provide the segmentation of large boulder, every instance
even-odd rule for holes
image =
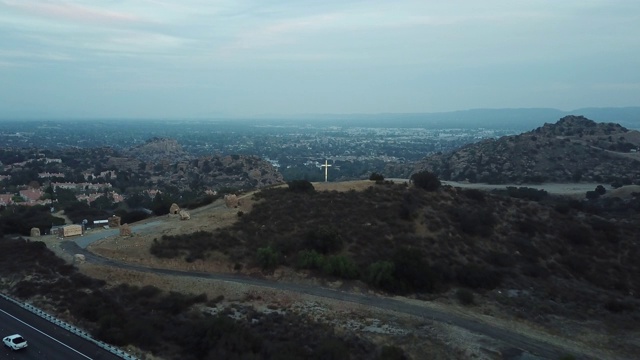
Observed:
[[[81,254],[75,254],[74,257],[74,263],[77,264],[81,264],[85,262],[86,260],[85,255]]]
[[[35,227],[30,229],[30,236],[33,237],[37,237],[41,236],[41,233],[39,228]]]
[[[234,194],[226,194],[224,198],[225,203],[228,208],[234,208],[238,207],[239,200],[237,196]]]

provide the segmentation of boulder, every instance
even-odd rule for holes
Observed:
[[[85,255],[81,254],[75,254],[74,257],[74,263],[77,264],[81,264],[85,262],[86,260]]]

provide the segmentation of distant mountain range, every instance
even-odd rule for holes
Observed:
[[[394,113],[372,114],[320,114],[299,116],[298,119],[309,120],[320,120],[334,122],[338,125],[358,125],[371,127],[434,128],[476,128],[480,127],[502,129],[506,128],[523,131],[534,129],[556,119],[569,115],[583,116],[599,122],[614,122],[631,129],[640,129],[640,107],[607,107],[597,108],[584,108],[568,111],[550,108],[479,109],[474,109],[448,112],[428,113]]]
[[[222,121],[240,121],[244,120],[255,121],[283,120],[292,123],[321,121],[325,125],[374,127],[387,128],[469,128],[512,129],[518,131],[527,131],[559,118],[569,115],[585,116],[598,122],[614,122],[631,129],[640,129],[640,106],[633,107],[600,107],[584,108],[568,111],[550,108],[513,108],[491,109],[474,109],[457,111],[424,113],[383,113],[373,114],[369,113],[349,114],[317,114],[275,115],[269,114],[246,117],[236,117],[224,115],[215,115],[197,117],[191,120],[207,121],[211,120]],[[31,113],[6,113],[0,113],[0,120],[47,120],[52,119],[45,114]],[[90,116],[71,116],[67,118],[56,118],[56,120],[69,119],[75,119],[92,120]],[[153,120],[131,118],[130,120]],[[189,120],[189,118],[183,118],[179,121]]]

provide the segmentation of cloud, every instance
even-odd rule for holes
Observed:
[[[12,1],[6,0],[2,2],[7,6],[24,12],[33,15],[66,21],[80,22],[92,24],[101,23],[99,24],[114,23],[135,23],[143,21],[141,17],[128,13],[108,10],[80,5],[69,2],[58,2],[34,1],[28,0]]]
[[[235,40],[229,45],[224,47],[222,51],[226,53],[238,50],[245,50],[268,47],[279,45],[295,43],[303,36],[305,32],[316,30],[326,29],[333,26],[342,16],[341,14],[333,13],[331,14],[324,14],[308,17],[286,19],[257,27],[249,30],[243,31],[237,35]]]

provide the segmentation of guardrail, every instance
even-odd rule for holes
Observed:
[[[95,339],[88,333],[65,322],[60,320],[36,307],[32,305],[18,301],[4,294],[0,293],[0,297],[17,305],[64,329],[81,337],[88,341],[89,341],[119,357],[126,360],[137,360],[139,359],[116,347]]]

